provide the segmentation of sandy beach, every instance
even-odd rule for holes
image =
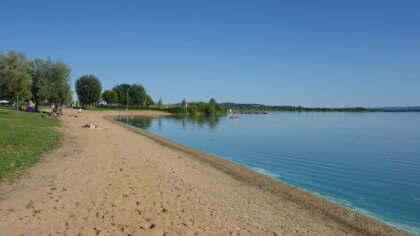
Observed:
[[[305,192],[222,159],[182,145],[161,137],[106,119],[109,115],[133,115],[156,116],[168,114],[155,111],[122,112],[114,111],[95,112],[86,111],[78,118],[67,116],[78,112],[75,110],[65,110],[60,130],[65,136],[60,146],[46,156],[44,160],[28,170],[17,184],[0,183],[0,235],[406,235],[406,233]],[[98,125],[100,129],[80,128],[86,123]]]

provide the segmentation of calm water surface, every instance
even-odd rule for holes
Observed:
[[[171,117],[148,118],[140,117],[122,117],[114,119],[206,152],[211,153],[254,170],[270,177],[298,187],[349,208],[420,236],[420,113],[390,113],[280,112],[270,112],[265,115],[257,115],[239,114],[239,120],[231,120],[228,116],[191,118]]]

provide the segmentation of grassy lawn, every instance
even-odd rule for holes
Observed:
[[[57,146],[61,136],[61,134],[54,128],[59,126],[60,122],[58,118],[40,118],[39,113],[31,113],[20,111],[17,116],[15,111],[10,108],[0,108],[0,180],[2,180],[7,176],[13,177],[18,175],[24,168],[32,165],[41,159],[44,154]]]

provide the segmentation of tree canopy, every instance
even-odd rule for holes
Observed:
[[[213,98],[212,97],[209,101],[209,104],[213,105],[217,105],[217,101]]]
[[[118,101],[118,94],[113,90],[105,90],[102,95],[102,99],[109,105],[115,103],[119,102]]]
[[[146,107],[151,106],[149,105],[154,105],[154,102],[150,96],[150,95],[147,94],[146,99]]]
[[[146,91],[142,85],[136,84],[134,84],[130,86],[129,93],[129,103],[130,105],[139,106],[146,106],[147,99],[147,95]]]
[[[17,52],[13,51],[9,51],[6,55],[0,54],[0,93],[3,98],[17,101],[18,104],[20,100],[29,98],[31,95],[31,85],[32,81],[29,72],[29,64],[24,54]]]
[[[45,60],[38,58],[31,60],[27,60],[25,54],[13,51],[10,51],[6,54],[0,53],[0,99],[5,99],[14,101],[18,103],[23,100],[32,99],[37,105],[46,102],[55,104],[59,106],[72,103],[73,99],[70,83],[71,68],[66,64],[60,61],[54,61],[50,59]],[[93,75],[84,75],[78,79],[75,83],[76,92],[78,96],[78,102],[83,106],[89,106],[100,101],[101,97],[109,104],[114,103],[124,106],[127,104],[127,98],[131,106],[142,107],[147,107],[155,103],[142,85],[138,84],[120,84],[116,86],[111,90],[108,90],[101,94],[102,88],[99,79]],[[162,104],[161,98],[158,104]]]
[[[127,103],[127,92],[130,87],[130,85],[128,84],[118,84],[120,85],[116,85],[112,90],[116,92],[117,94],[118,99],[118,103],[121,105],[126,105]]]
[[[70,76],[71,70],[69,66],[62,62],[55,62],[48,59],[47,61],[43,61],[40,59],[36,59],[31,63],[32,73],[32,77],[33,83],[32,90],[34,94],[33,98],[37,102],[42,99],[46,99],[49,103],[53,103],[60,106],[68,102],[71,98],[70,80]]]
[[[19,100],[31,99],[38,104],[41,101],[47,101],[58,105],[62,105],[71,99],[70,80],[70,68],[62,62],[54,62],[49,59],[46,61],[36,58],[31,61],[27,60],[24,54],[12,51],[11,51],[6,55],[0,54],[0,89],[3,98],[13,100]]]
[[[92,75],[86,75],[82,76],[75,82],[76,92],[79,98],[79,100],[82,105],[89,106],[99,101],[101,97],[102,86],[99,80],[96,76]]]
[[[120,84],[111,89],[117,93],[118,101],[119,105],[123,106],[127,105],[127,91],[128,93],[128,101],[130,106],[145,107],[154,104],[153,100],[151,98],[147,93],[145,89],[142,85],[138,84],[128,85],[130,84]]]
[[[30,68],[29,72],[32,80],[31,93],[32,91],[32,100],[36,102],[37,103],[43,99],[46,99],[40,97],[39,92],[40,86],[39,81],[43,78],[45,73],[44,73],[46,66],[46,64],[44,60],[38,58],[34,58],[30,63]]]
[[[224,114],[227,112],[225,108],[219,106],[214,98],[213,98],[207,103],[201,102],[189,103],[187,107],[187,102],[183,99],[180,105],[173,107],[168,109],[171,113],[189,115],[187,114],[196,115],[204,114],[209,115],[215,115]]]

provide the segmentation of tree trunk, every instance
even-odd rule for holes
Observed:
[[[16,114],[18,115],[19,104],[18,100],[19,102],[19,95],[17,95],[16,104]]]

